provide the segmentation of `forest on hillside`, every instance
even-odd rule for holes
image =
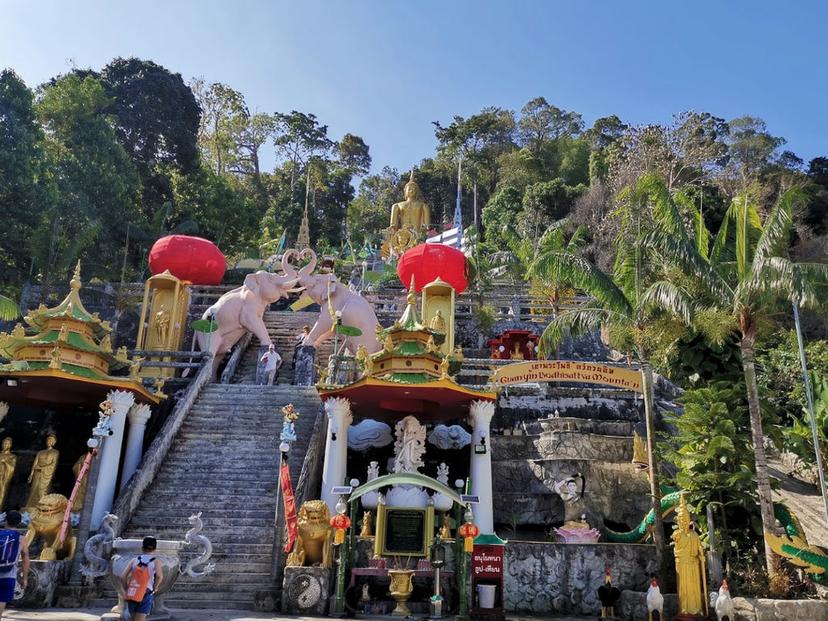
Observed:
[[[357,135],[330,136],[325,122],[310,111],[252,112],[241,93],[228,85],[197,79],[189,81],[152,61],[117,58],[100,70],[76,69],[36,86],[26,85],[10,68],[0,72],[0,205],[6,228],[0,239],[0,290],[13,295],[24,281],[51,283],[63,279],[80,256],[87,275],[104,280],[138,280],[144,272],[146,252],[157,238],[172,232],[202,235],[216,242],[230,258],[265,256],[286,229],[289,244],[296,236],[307,196],[313,243],[319,249],[347,253],[377,245],[392,203],[400,199],[407,172],[384,167],[373,173],[369,145]],[[478,225],[481,254],[509,249],[503,270],[521,254],[531,253],[548,227],[566,218],[567,226],[586,225],[585,252],[604,268],[612,266],[618,222],[613,216],[619,191],[650,170],[662,178],[671,193],[684,192],[693,200],[709,228],[715,231],[735,196],[749,196],[764,214],[786,188],[801,187],[809,199],[796,212],[794,254],[811,258],[822,256],[828,223],[828,158],[818,157],[807,163],[785,148],[785,139],[770,132],[761,119],[749,116],[727,120],[706,112],[679,112],[669,124],[629,125],[615,115],[599,118],[588,128],[580,115],[537,96],[517,111],[488,107],[470,116],[434,121],[435,152],[412,164],[437,224],[452,220],[459,158],[463,159],[463,222]],[[265,171],[259,161],[265,151],[276,155],[274,168]]]

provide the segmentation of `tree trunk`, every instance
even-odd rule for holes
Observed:
[[[754,355],[755,334],[742,334],[740,346],[748,400],[758,493],[763,529],[766,532],[776,533],[775,522],[767,461],[764,445],[764,437],[755,368]],[[769,577],[775,576],[776,571],[773,560],[773,553],[763,535],[766,559],[766,568]]]
[[[653,540],[656,547],[658,563],[661,570],[662,580],[664,575],[663,568],[666,546],[661,508],[661,496],[658,478],[657,463],[655,456],[655,413],[653,375],[649,364],[642,362],[642,371],[647,441],[648,469],[652,507],[654,513]]]

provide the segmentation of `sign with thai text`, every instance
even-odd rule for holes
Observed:
[[[517,384],[535,382],[579,382],[600,384],[635,392],[642,393],[642,385],[641,372],[630,368],[598,363],[588,362],[556,360],[541,360],[520,362],[503,366],[497,369],[490,381],[504,385]]]
[[[475,581],[480,580],[502,580],[503,576],[503,556],[505,547],[500,545],[474,545],[472,556],[472,576]]]

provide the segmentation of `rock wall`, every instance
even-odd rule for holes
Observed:
[[[614,585],[621,589],[645,591],[649,576],[656,571],[655,547],[650,545],[532,543],[510,542],[506,547],[505,605],[508,611],[536,615],[547,615],[554,613],[596,615],[600,614],[600,602],[597,597],[597,589],[604,583],[605,567],[611,568]]]

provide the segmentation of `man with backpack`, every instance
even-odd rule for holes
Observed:
[[[133,559],[127,566],[121,576],[125,591],[125,598],[132,621],[145,621],[153,607],[155,586],[163,580],[163,571],[160,561],[152,555],[158,544],[154,537],[148,536],[143,539],[142,548],[142,554]]]
[[[17,566],[18,556],[23,558],[22,591],[26,590],[30,563],[29,550],[27,540],[15,529],[20,526],[22,515],[17,511],[11,510],[6,515],[6,528],[0,531],[0,619],[2,619],[3,613],[7,605],[14,599],[17,579]]]

